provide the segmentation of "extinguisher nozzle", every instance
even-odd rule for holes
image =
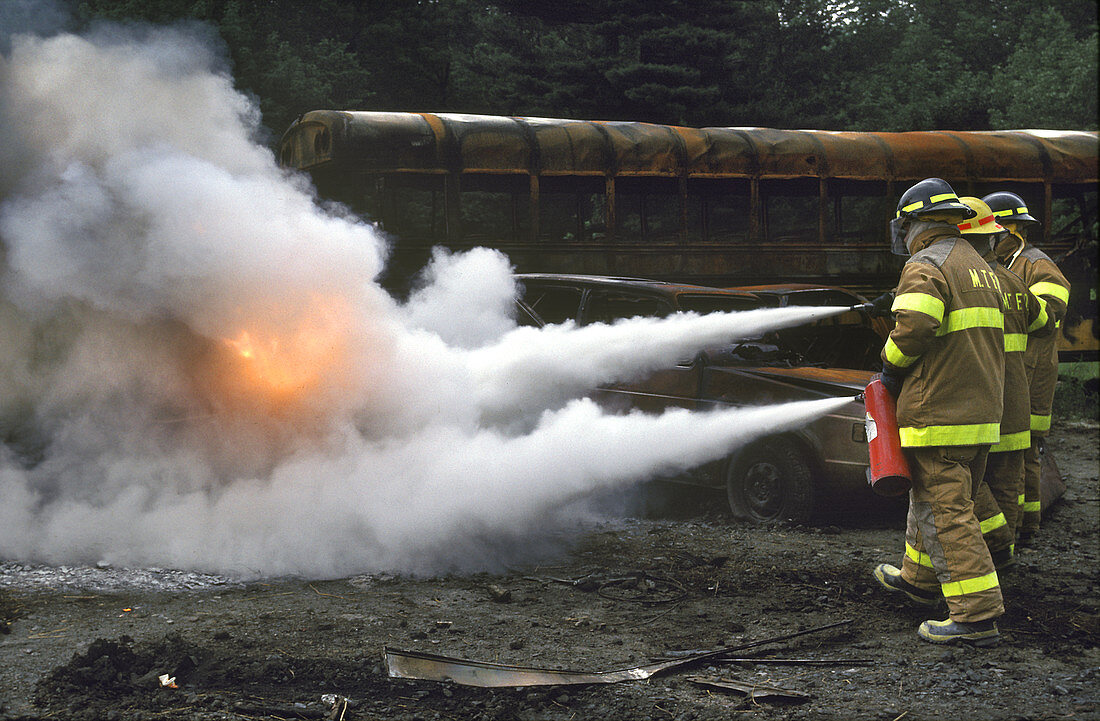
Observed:
[[[854,400],[858,402],[865,402],[865,392],[862,392],[854,396]]]

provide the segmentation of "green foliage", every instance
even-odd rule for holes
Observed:
[[[1058,129],[1066,127],[1067,119],[1078,119],[1078,127],[1097,128],[1097,34],[1094,23],[1092,34],[1077,40],[1068,21],[1053,8],[1033,10],[1026,25],[1034,31],[1022,38],[1007,59],[1002,71],[992,76],[990,84],[997,100],[989,118],[993,126],[1001,128],[1025,127]]]
[[[1097,129],[1097,12],[1094,0],[1060,0],[1039,4],[1017,0],[958,2],[944,0],[690,0],[531,3],[527,0],[313,0],[309,3],[290,0],[78,0],[72,7],[80,29],[100,20],[163,23],[194,19],[208,24],[223,40],[238,88],[257,97],[265,123],[275,137],[299,114],[313,108],[353,108],[633,120],[690,125],[739,125],[864,130],[981,129],[1032,127]]]
[[[1065,376],[1060,378],[1055,391],[1052,414],[1055,419],[1076,422],[1095,422],[1100,421],[1100,411],[1095,375],[1091,379],[1087,377]],[[1096,374],[1093,368],[1092,373]]]

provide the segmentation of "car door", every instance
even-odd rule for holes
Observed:
[[[571,320],[577,320],[581,312],[582,288],[570,285],[550,283],[538,283],[531,281],[524,281],[524,292],[523,299],[539,317],[547,324],[558,324]]]
[[[696,408],[703,366],[694,359],[684,359],[674,367],[658,370],[641,379],[609,385],[597,391],[597,399],[607,407],[621,411],[633,409],[659,413],[669,407]],[[620,319],[640,316],[647,317],[665,317],[675,311],[669,299],[653,294],[632,292],[628,289],[591,288],[584,297],[580,323],[587,324],[598,322],[610,323]]]

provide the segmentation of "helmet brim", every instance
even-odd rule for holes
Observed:
[[[998,222],[1019,222],[1040,224],[1040,221],[1032,216],[1028,213],[1018,214],[1006,214],[1002,213],[1000,216],[995,210],[994,216]]]
[[[974,217],[978,214],[968,206],[958,201],[948,200],[938,202],[912,211],[899,213],[917,219],[927,219],[928,216],[937,215],[950,222],[960,222]]]

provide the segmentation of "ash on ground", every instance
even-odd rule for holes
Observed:
[[[719,512],[723,498],[701,499],[692,516],[612,520],[590,530],[552,562],[507,571],[425,578],[381,574],[326,581],[279,579],[246,582],[198,573],[153,569],[53,568],[8,562],[0,569],[0,719],[213,719],[276,718],[411,719],[728,719],[735,713],[763,719],[1100,719],[1100,602],[1097,426],[1062,424],[1048,441],[1068,485],[1064,498],[1045,518],[1036,549],[1022,552],[1018,566],[1001,577],[1008,612],[999,622],[1004,641],[994,649],[946,648],[918,641],[915,628],[926,618],[943,618],[944,612],[906,606],[877,587],[869,571],[879,562],[899,562],[904,517],[831,519],[798,529],[740,526]],[[390,679],[383,664],[383,647],[508,664],[587,671],[629,668],[686,652],[745,643],[845,619],[853,623],[831,631],[743,652],[752,662],[703,664],[640,681],[603,685],[482,689],[441,682]],[[718,676],[810,694],[802,704],[772,696],[755,700],[691,683],[691,675]]]

